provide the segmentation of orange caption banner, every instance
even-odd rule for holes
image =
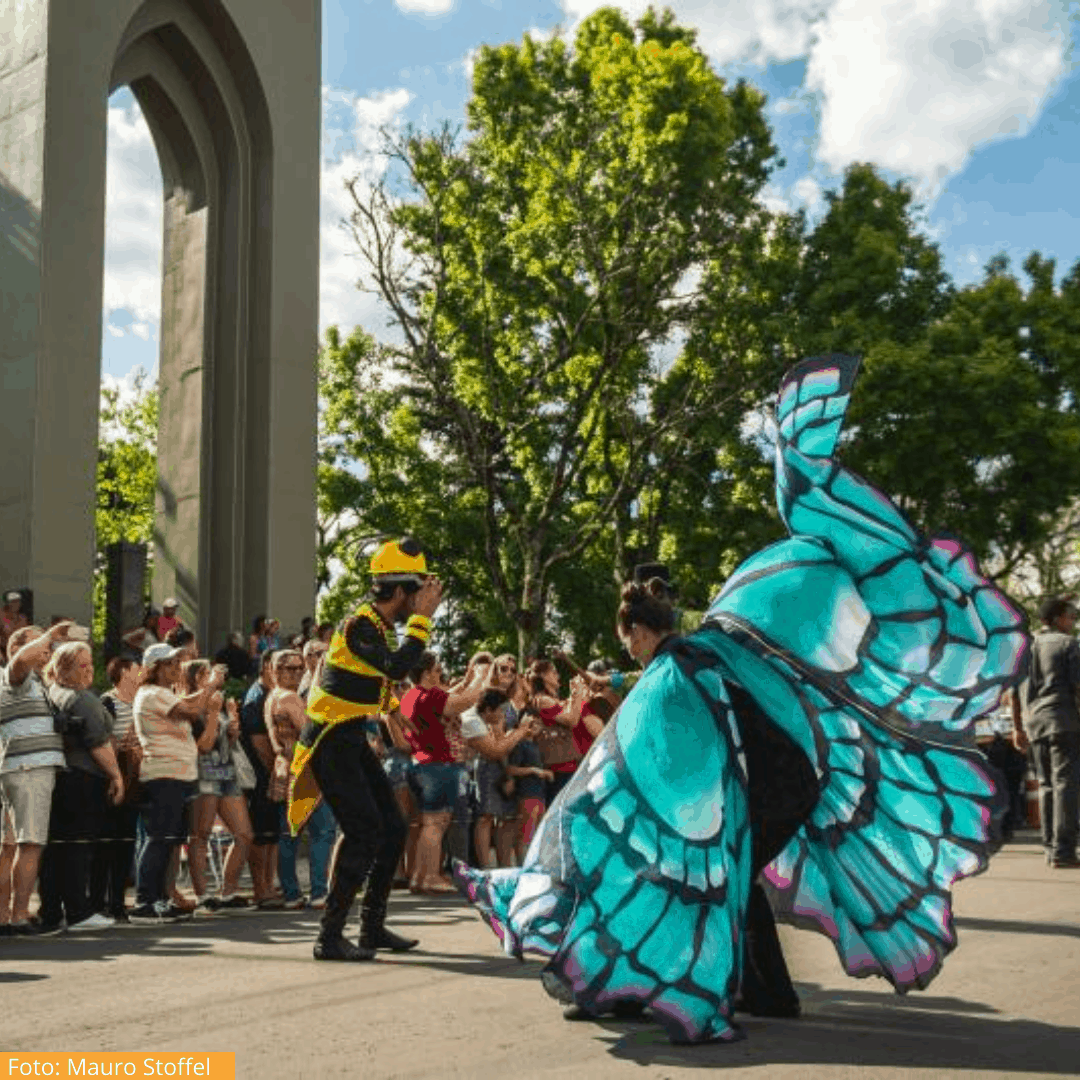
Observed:
[[[0,1080],[10,1077],[200,1077],[216,1080],[235,1080],[235,1054],[231,1052],[175,1053],[47,1052],[22,1053],[0,1052]]]

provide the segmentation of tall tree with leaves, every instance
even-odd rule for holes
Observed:
[[[1080,409],[1077,398],[1080,351],[1075,331],[1080,329],[1080,263],[1057,290],[1053,285],[1053,263],[1032,252],[1024,264],[1032,285],[1026,291],[1002,258],[991,259],[982,282],[957,293],[946,316],[936,321],[920,340],[910,344],[882,343],[870,347],[851,416],[857,428],[847,458],[894,496],[917,523],[927,530],[959,533],[998,576],[1003,577],[1049,542],[1071,502],[1080,494]]]
[[[101,390],[95,515],[96,555],[94,577],[94,640],[103,640],[105,612],[105,548],[118,540],[152,545],[154,525],[157,472],[158,395],[156,386],[147,384],[145,373],[139,368],[134,375],[131,394],[122,394],[116,386],[103,385]]]
[[[743,422],[705,426],[642,502],[652,509],[634,520],[634,534],[666,558],[699,604],[740,559],[783,532],[775,513],[767,441],[767,405],[784,369],[804,356],[839,350],[863,355],[863,371],[854,396],[842,452],[847,462],[893,496],[924,532],[957,532],[984,560],[989,571],[1004,579],[1018,566],[1049,568],[1060,556],[1061,527],[1080,489],[1080,263],[1055,288],[1053,263],[1032,252],[1023,265],[1031,284],[1026,291],[1002,257],[991,259],[981,284],[958,291],[945,273],[937,246],[923,234],[910,187],[902,181],[890,184],[867,164],[848,168],[841,190],[827,193],[827,211],[811,230],[802,214],[774,219],[768,252],[751,287],[732,295],[722,274],[708,275],[704,286],[714,300],[712,321],[703,322],[686,348],[692,353],[736,348],[744,362]]]
[[[699,284],[706,267],[723,268],[732,279],[748,275],[766,240],[766,217],[757,200],[774,153],[759,94],[743,82],[729,89],[713,71],[690,31],[651,9],[633,25],[615,9],[601,9],[582,22],[571,47],[563,38],[482,49],[475,66],[465,142],[445,130],[431,137],[414,133],[387,148],[402,193],[383,183],[366,195],[354,183],[356,240],[366,264],[365,284],[386,300],[405,343],[382,351],[390,401],[376,422],[414,468],[409,483],[426,484],[430,503],[451,520],[463,513],[474,524],[464,561],[482,568],[488,591],[515,628],[521,654],[535,650],[546,622],[554,581],[680,453],[691,433],[738,392],[711,354],[690,356],[676,346],[703,316],[707,301]],[[425,472],[416,454],[435,467]]]
[[[803,357],[835,350],[864,354],[876,344],[916,342],[948,308],[953,290],[935,245],[921,234],[911,189],[901,181],[890,185],[871,165],[851,165],[839,190],[826,192],[827,209],[813,229],[802,212],[776,215],[768,222],[767,241],[756,254],[751,274],[732,275],[724,261],[708,265],[701,288],[709,300],[685,347],[688,362],[711,365],[731,389],[723,406],[699,423],[666,468],[621,516],[625,547],[633,556],[658,555],[671,565],[689,607],[704,607],[735,566],[751,553],[785,533],[775,509],[768,416],[775,391],[784,372]],[[861,380],[855,401],[866,404],[874,394]]]

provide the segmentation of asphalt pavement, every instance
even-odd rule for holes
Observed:
[[[238,1077],[477,1077],[681,1077],[723,1069],[724,1077],[814,1078],[881,1077],[1011,1077],[1080,1075],[1080,870],[1050,870],[1031,833],[998,854],[986,875],[959,884],[955,897],[960,943],[929,990],[899,997],[880,979],[852,980],[841,972],[830,943],[817,934],[782,929],[785,948],[805,1013],[798,1021],[746,1019],[747,1040],[736,1044],[674,1048],[653,1023],[567,1023],[538,984],[538,962],[519,963],[501,954],[497,941],[472,910],[452,897],[432,899],[394,893],[390,924],[422,939],[417,952],[359,965],[317,964],[310,957],[317,920],[314,912],[238,914],[172,926],[43,939],[0,939],[0,1049],[7,1051],[235,1051]]]

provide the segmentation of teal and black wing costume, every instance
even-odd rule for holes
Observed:
[[[800,828],[760,875],[778,919],[827,933],[849,975],[883,975],[900,991],[927,986],[956,942],[951,913],[951,885],[986,868],[1006,801],[974,743],[973,720],[996,705],[1004,687],[1015,679],[1026,645],[1021,616],[980,574],[972,556],[954,539],[921,537],[887,498],[833,459],[857,367],[854,357],[832,355],[805,361],[784,378],[777,410],[777,499],[790,535],[745,562],[729,580],[698,631],[657,655],[544,818],[521,868],[484,872],[458,866],[458,880],[511,953],[546,956],[545,980],[587,1008],[601,1013],[623,1000],[647,1003],[676,1042],[736,1038],[730,1008],[740,986],[741,936],[753,873],[746,762],[733,697],[744,692],[803,751],[818,776],[818,800]]]

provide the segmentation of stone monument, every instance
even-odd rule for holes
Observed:
[[[109,94],[127,84],[143,110],[159,155],[164,186],[158,507],[154,552],[155,600],[174,594],[207,652],[219,648],[225,633],[266,612],[292,627],[314,607],[316,371],[319,226],[321,0],[0,0],[0,403],[0,588],[32,587],[39,622],[58,612],[86,621],[90,616],[94,534],[93,514],[100,372],[107,113]]]

